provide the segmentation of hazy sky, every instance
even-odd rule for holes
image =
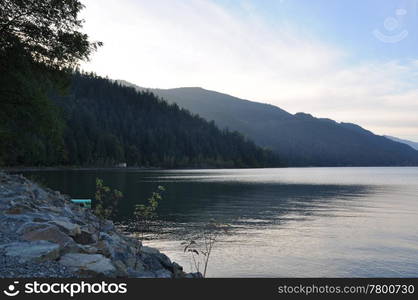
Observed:
[[[230,94],[242,98],[276,105],[292,113],[301,111],[310,113],[315,116],[356,123],[378,134],[387,134],[418,141],[418,0],[393,1],[371,0],[362,1],[344,0],[265,0],[261,1],[217,0],[82,0],[86,7],[82,15],[86,20],[85,30],[93,40],[104,41],[104,46],[81,68],[115,79],[124,79],[144,87],[168,88],[190,86],[197,86]]]

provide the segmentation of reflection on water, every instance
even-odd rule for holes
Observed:
[[[93,197],[95,177],[103,178],[106,184],[123,191],[125,197],[119,208],[119,220],[125,220],[131,217],[134,205],[144,201],[159,184],[165,186],[166,190],[159,209],[159,217],[164,223],[164,234],[147,243],[160,248],[185,267],[189,268],[189,260],[182,252],[180,243],[212,219],[232,225],[231,235],[224,236],[216,246],[209,269],[209,276],[239,277],[318,276],[418,276],[418,168],[290,168],[286,169],[205,170],[149,171],[138,170],[52,171],[29,172],[39,177],[52,188],[60,190],[76,198]]]

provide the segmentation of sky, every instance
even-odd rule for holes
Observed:
[[[86,6],[81,15],[85,22],[83,30],[94,40],[102,41],[105,45],[92,55],[90,62],[81,63],[81,69],[114,79],[123,79],[143,87],[154,88],[199,87],[229,94],[241,98],[275,105],[292,113],[302,112],[339,121],[356,123],[380,135],[388,135],[418,141],[418,0],[366,0],[362,1],[342,0],[211,0],[81,0]]]

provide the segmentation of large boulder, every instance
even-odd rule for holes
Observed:
[[[91,230],[88,226],[81,228],[79,233],[72,238],[79,244],[83,245],[87,245],[95,243],[97,240],[97,234]]]
[[[172,263],[168,257],[160,252],[158,249],[146,246],[142,246],[141,251],[141,256],[143,259],[145,263],[149,264],[152,269],[159,269],[166,268],[171,269],[172,267]]]
[[[141,242],[137,240],[132,240],[116,232],[111,234],[101,233],[99,241],[94,245],[99,249],[98,253],[110,258],[114,262],[120,261],[126,267],[126,270],[140,271],[144,271],[146,268],[140,256],[139,257],[139,252],[142,246]],[[124,270],[125,268],[120,268]]]
[[[124,256],[131,256],[136,254],[135,248],[138,247],[138,249],[141,248],[141,244],[138,240],[135,244],[125,238],[117,232],[114,232],[111,234],[101,232],[99,241],[97,242],[98,248],[102,250],[104,255],[111,257],[115,259],[123,259]]]
[[[63,219],[57,219],[59,220],[54,220],[49,223],[56,225],[60,230],[73,237],[80,234],[81,232],[80,226],[77,224],[71,223],[70,221]]]
[[[23,235],[30,232],[36,231],[40,229],[48,227],[48,224],[39,222],[28,222],[26,223],[25,223],[21,226],[20,226],[16,232],[19,235]]]
[[[62,264],[81,275],[90,275],[95,276],[99,275],[110,276],[115,276],[116,270],[115,266],[111,262],[111,260],[107,258],[100,254],[91,254],[71,253],[63,255],[59,261]]]
[[[55,243],[60,245],[61,248],[64,248],[73,245],[74,243],[73,239],[66,234],[59,230],[56,226],[52,225],[49,225],[49,226],[24,233],[22,237],[25,240],[30,241],[43,240]]]
[[[33,241],[31,242],[15,242],[3,245],[0,246],[5,252],[5,255],[8,256],[18,258],[22,263],[29,261],[36,262],[40,262],[48,260],[54,260],[58,258],[60,249],[59,245],[50,242],[44,241]]]

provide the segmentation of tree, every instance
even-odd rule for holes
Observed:
[[[79,0],[1,0],[0,5],[0,68],[1,72],[0,83],[0,164],[14,165],[19,164],[58,164],[64,157],[62,133],[63,129],[63,122],[58,109],[49,101],[50,91],[55,90],[64,91],[68,84],[70,71],[78,65],[79,61],[88,59],[91,53],[103,44],[99,42],[90,42],[87,35],[79,31],[83,22],[78,15],[83,6]]]
[[[3,0],[0,4],[0,45],[1,49],[8,48],[12,48],[17,45],[23,49],[32,56],[35,61],[56,69],[75,68],[79,61],[88,59],[91,52],[97,49],[103,43],[99,42],[90,42],[87,35],[79,31],[84,21],[78,18],[79,13],[84,7],[79,0],[45,0],[41,1],[31,0]]]
[[[62,133],[63,125],[58,108],[49,100],[48,91],[52,86],[51,76],[46,68],[40,64],[34,62],[30,55],[22,48],[15,45],[14,48],[0,49],[0,69],[2,73],[0,77],[0,161],[9,164],[24,164],[30,162],[34,164],[40,164],[57,163],[62,155]],[[47,154],[46,149],[51,149]]]

